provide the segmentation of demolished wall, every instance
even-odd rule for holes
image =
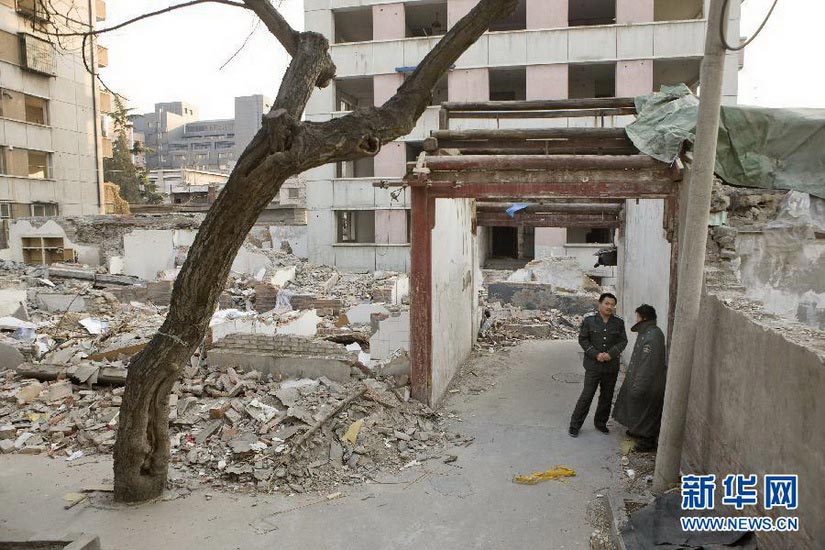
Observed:
[[[625,225],[618,245],[619,287],[618,297],[619,305],[618,314],[624,318],[628,336],[628,344],[623,353],[624,360],[628,362],[635,344],[636,334],[628,329],[635,323],[635,309],[643,303],[651,305],[656,309],[660,327],[667,335],[667,325],[670,297],[670,268],[671,246],[666,237],[663,225],[664,217],[664,201],[660,199],[642,199],[638,200],[627,200],[625,206]]]
[[[726,223],[710,229],[708,244],[708,261],[729,270],[746,289],[747,297],[761,303],[767,311],[789,320],[801,322],[813,328],[825,329],[825,200],[797,192],[779,193],[746,192],[721,185],[713,194],[729,195],[730,208]]]
[[[683,471],[723,475],[729,473],[784,474],[799,474],[799,507],[791,514],[800,518],[799,533],[760,533],[759,547],[769,549],[810,549],[821,548],[816,541],[825,541],[825,485],[821,481],[825,476],[825,431],[821,426],[825,411],[821,391],[825,386],[825,333],[763,313],[761,307],[745,299],[741,289],[732,291],[736,283],[718,272],[709,272],[701,307],[696,338],[683,459]]]
[[[478,264],[476,237],[471,231],[473,208],[470,200],[436,199],[436,224],[431,233],[433,244],[432,273],[432,362],[431,403],[437,403],[446,391],[450,382],[473,348],[480,321],[480,314],[478,310],[478,292],[481,281],[476,272]]]

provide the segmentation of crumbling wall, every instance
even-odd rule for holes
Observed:
[[[308,230],[306,225],[274,225],[268,227],[273,249],[284,250],[283,242],[288,243],[291,253],[300,258],[308,258],[309,254],[308,247]]]
[[[619,284],[618,289],[619,313],[625,320],[629,343],[624,352],[625,361],[629,361],[635,342],[636,334],[629,330],[635,321],[635,309],[644,302],[656,308],[660,327],[666,332],[669,307],[671,245],[666,238],[663,226],[664,210],[664,201],[660,199],[626,200],[625,211],[625,225],[618,248],[619,252]]]
[[[174,268],[183,262],[176,262],[178,249],[187,250],[194,240],[197,231],[191,230],[158,229],[154,230],[134,230],[123,235],[123,274],[135,276],[145,280],[154,280],[159,272]]]
[[[432,363],[431,398],[433,403],[438,402],[445,392],[452,378],[471,351],[479,327],[478,298],[476,279],[477,251],[476,237],[471,232],[471,222],[473,213],[472,200],[440,199],[436,201],[436,223],[431,235],[433,246],[432,269],[433,292],[432,309]]]
[[[111,266],[113,261],[116,265],[122,265],[124,253],[124,235],[138,231],[166,230],[173,233],[179,230],[188,230],[193,236],[203,219],[203,215],[180,214],[172,216],[128,216],[106,215],[74,217],[42,218],[30,218],[18,220],[11,224],[9,241],[10,249],[9,259],[19,262],[23,261],[21,238],[28,236],[54,236],[64,238],[67,247],[72,248],[78,252],[78,262],[93,266]]]
[[[24,262],[22,237],[60,237],[64,239],[64,247],[75,251],[79,262],[91,265],[99,265],[101,258],[99,247],[93,244],[85,246],[73,238],[72,232],[67,232],[62,224],[53,219],[39,218],[23,219],[11,224],[9,231],[9,245],[10,253],[8,259],[18,262]]]
[[[825,432],[822,428],[825,406],[821,393],[825,385],[825,347],[823,333],[760,314],[740,298],[706,291],[703,296],[696,339],[683,459],[683,471],[715,474],[718,478],[731,473],[757,474],[761,477],[765,474],[799,474],[799,507],[789,514],[800,518],[800,531],[796,533],[760,534],[759,547],[769,549],[815,549],[825,538],[825,483]],[[776,510],[764,512],[761,506],[750,510],[755,515],[774,514]]]

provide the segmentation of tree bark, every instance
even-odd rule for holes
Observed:
[[[326,86],[335,74],[327,39],[317,33],[293,31],[268,0],[245,0],[293,57],[285,75],[273,108],[264,118],[263,125],[243,154],[202,224],[173,287],[170,309],[162,326],[145,349],[133,359],[129,366],[114,452],[114,498],[122,502],[141,502],[160,496],[166,485],[169,456],[168,417],[168,397],[183,365],[201,343],[236,254],[261,212],[265,209],[288,177],[327,163],[375,155],[382,144],[409,133],[429,103],[432,88],[460,55],[483,34],[493,20],[505,17],[514,10],[519,0],[483,0],[450,30],[388,102],[383,107],[364,109],[325,123],[299,122],[313,88]]]

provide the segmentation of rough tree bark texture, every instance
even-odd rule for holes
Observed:
[[[148,346],[130,362],[119,418],[118,435],[114,449],[114,496],[117,501],[140,502],[160,496],[166,485],[169,456],[168,418],[168,396],[182,369],[204,337],[235,256],[255,222],[288,177],[322,165],[377,154],[382,144],[409,133],[429,103],[432,88],[458,57],[486,31],[491,22],[511,14],[519,0],[483,0],[445,35],[391,99],[381,107],[358,110],[347,116],[324,123],[299,122],[305,106],[315,86],[324,87],[334,78],[335,68],[328,51],[328,40],[317,33],[294,31],[267,0],[244,0],[245,7],[255,12],[293,58],[284,77],[275,102],[262,127],[242,155],[225,186],[203,222],[174,285],[169,312],[163,324]]]

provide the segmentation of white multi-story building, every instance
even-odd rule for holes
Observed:
[[[394,197],[391,191],[373,187],[374,181],[398,179],[405,173],[405,163],[417,157],[423,139],[438,126],[438,104],[444,101],[524,100],[635,96],[652,92],[662,85],[685,83],[696,90],[706,28],[706,1],[700,0],[521,0],[516,12],[507,20],[499,21],[466,52],[434,91],[432,104],[411,134],[385,146],[375,158],[322,167],[306,173],[309,254],[312,261],[353,269],[407,269],[409,264],[409,194]],[[329,36],[338,74],[333,86],[314,92],[306,110],[308,120],[326,121],[358,106],[382,105],[448,29],[475,5],[478,0],[305,0],[306,28]],[[524,256],[547,254],[565,245],[610,240],[585,230],[568,231],[562,228],[518,228],[521,234],[484,227],[487,250],[480,255],[533,243]],[[724,102],[736,102],[739,59],[733,52],[727,58]],[[596,121],[556,119],[553,124],[620,126],[626,119],[606,117]],[[731,1],[729,35],[736,38],[739,30],[739,1]],[[519,246],[509,246],[507,239],[518,240]]]
[[[8,252],[8,224],[11,219],[36,216],[100,214],[103,201],[102,155],[104,140],[101,129],[101,99],[97,84],[84,63],[80,38],[60,38],[61,48],[55,47],[44,32],[47,18],[60,25],[56,18],[43,12],[41,3],[35,0],[0,0],[0,219],[0,257]],[[75,32],[92,29],[96,22],[105,18],[105,3],[101,0],[83,2],[57,1],[48,3],[62,13],[72,7],[72,18],[84,24],[74,24],[66,31]],[[86,49],[86,62],[93,67],[104,67],[107,62],[107,51],[90,39]],[[49,258],[64,252],[56,245]]]

